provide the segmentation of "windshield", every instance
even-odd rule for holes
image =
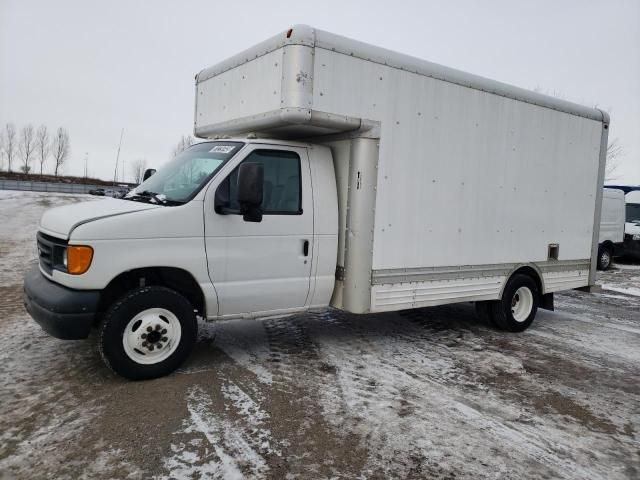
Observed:
[[[127,195],[127,198],[139,195],[145,195],[159,198],[166,201],[184,203],[190,200],[219,169],[240,150],[244,144],[240,142],[206,142],[194,145],[179,154],[172,160]]]
[[[626,222],[633,222],[635,223],[640,222],[640,204],[628,203],[626,205]]]

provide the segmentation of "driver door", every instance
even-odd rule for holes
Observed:
[[[233,162],[221,174],[222,180],[214,183],[207,193],[205,204],[205,241],[209,275],[218,295],[218,316],[224,316],[263,313],[274,314],[302,308],[306,305],[309,291],[313,242],[313,220],[310,169],[306,148],[267,145],[250,145],[244,157]],[[261,205],[263,216],[260,222],[243,221],[237,200],[237,169],[243,162],[260,163],[264,168],[263,201]],[[226,202],[225,214],[215,213],[214,200],[216,194]]]

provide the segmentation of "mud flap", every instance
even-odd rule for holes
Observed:
[[[549,293],[547,294],[541,295],[540,301],[539,308],[547,310],[554,311],[554,298],[553,293]]]

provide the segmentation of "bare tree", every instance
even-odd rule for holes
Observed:
[[[19,140],[20,140],[19,149],[23,162],[21,169],[26,175],[32,170],[30,164],[34,154],[35,144],[34,130],[33,125],[29,124],[21,128]]]
[[[146,169],[147,163],[146,159],[136,159],[131,163],[130,167],[132,176],[134,180],[134,183],[140,184],[141,183]]]
[[[3,149],[8,162],[7,171],[11,172],[12,161],[15,157],[17,149],[17,145],[16,132],[15,126],[11,123],[7,123],[5,126],[4,135],[4,145]]]
[[[172,158],[176,156],[180,153],[185,150],[189,147],[194,143],[193,138],[189,135],[183,135],[178,143],[174,148],[172,154]]]
[[[43,173],[43,166],[49,154],[51,145],[50,146],[50,141],[48,129],[45,125],[41,125],[38,129],[36,133],[36,148],[38,156],[40,167],[40,175],[44,174]]]
[[[5,154],[4,149],[5,142],[4,131],[0,131],[0,169],[1,171],[4,164],[4,158]]]
[[[604,178],[605,183],[610,182],[616,179],[617,177],[616,173],[619,167],[619,162],[620,158],[623,153],[623,150],[617,138],[616,138],[608,143],[606,154],[605,179]]]
[[[70,142],[68,133],[63,127],[59,127],[53,139],[52,148],[53,157],[55,162],[54,174],[56,177],[70,154]]]

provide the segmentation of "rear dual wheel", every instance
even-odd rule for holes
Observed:
[[[520,332],[526,330],[534,320],[538,307],[539,291],[536,283],[529,275],[517,274],[510,278],[504,289],[501,300],[485,302],[476,302],[476,311],[479,317],[500,329],[513,332]]]

